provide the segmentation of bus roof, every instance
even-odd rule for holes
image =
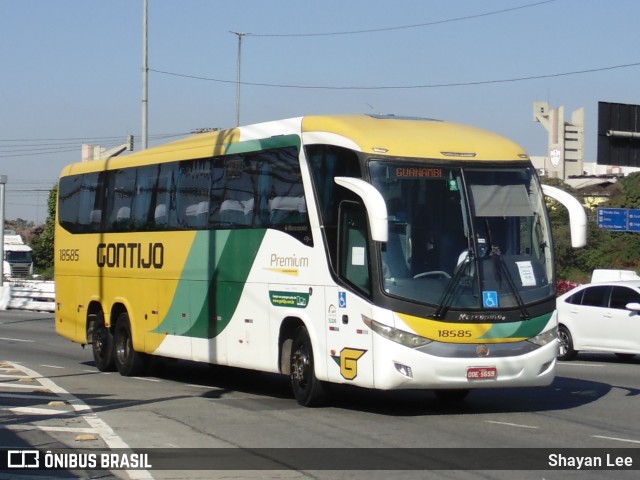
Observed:
[[[403,117],[388,115],[347,115],[343,116],[310,116],[303,119],[303,132],[322,131],[349,138],[358,145],[361,151],[395,156],[452,159],[468,159],[498,161],[510,161],[528,159],[526,152],[518,145],[507,138],[486,130],[466,125],[425,118]]]
[[[318,115],[275,121],[192,135],[183,139],[131,154],[104,160],[76,163],[65,168],[62,175],[106,169],[120,168],[131,164],[142,165],[174,160],[202,158],[228,153],[229,146],[240,142],[292,134],[303,136],[303,143],[332,143],[345,145],[356,150],[384,156],[426,158],[449,160],[510,161],[525,160],[529,158],[524,150],[514,142],[500,135],[480,128],[439,120],[382,115]]]

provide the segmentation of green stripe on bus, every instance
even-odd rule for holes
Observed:
[[[155,331],[159,333],[167,332],[171,334],[201,338],[214,338],[229,324],[237,307],[249,274],[265,234],[266,229],[243,229],[241,230],[207,231],[197,233],[183,271],[183,277],[178,284],[171,307],[165,318]],[[197,280],[191,279],[191,272],[202,271],[204,266],[207,275]],[[183,318],[183,312],[190,312],[190,318]]]
[[[282,135],[263,139],[242,141],[240,142],[229,144],[225,152],[227,155],[240,153],[244,153],[294,146],[300,150],[301,141],[299,136],[295,135]]]
[[[536,317],[525,321],[513,322],[493,325],[480,339],[511,338],[531,338],[541,333],[551,317],[551,313]]]

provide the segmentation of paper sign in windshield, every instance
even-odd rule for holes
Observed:
[[[536,286],[537,284],[532,264],[530,261],[520,261],[515,263],[518,268],[521,281],[523,287]]]

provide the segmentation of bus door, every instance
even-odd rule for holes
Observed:
[[[85,336],[86,327],[82,332],[80,326],[85,326],[86,313],[85,304],[80,302],[77,294],[79,282],[77,281],[78,277],[74,275],[62,275],[57,272],[56,279],[57,292],[64,291],[68,293],[63,297],[58,294],[56,297],[56,331],[61,335],[79,342],[84,343],[88,342]],[[62,271],[62,267],[58,266],[58,272]]]
[[[338,239],[338,274],[341,280],[341,285],[327,288],[326,294],[327,330],[327,345],[331,359],[328,371],[329,380],[336,382],[370,386],[373,382],[373,373],[372,338],[371,333],[362,320],[363,315],[371,317],[371,303],[365,299],[370,296],[371,288],[370,255],[367,231],[366,210],[358,203],[345,201],[340,205]]]

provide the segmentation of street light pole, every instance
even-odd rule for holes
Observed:
[[[236,125],[239,126],[240,124],[240,106],[241,72],[241,64],[242,42],[242,38],[246,35],[250,35],[250,33],[236,32],[233,31],[229,32],[238,36],[238,43],[237,66],[237,78],[236,101]]]
[[[6,175],[0,175],[0,243],[0,264],[0,287],[4,286],[4,271],[3,267],[4,251],[4,234],[5,212],[5,186],[7,182],[8,178]]]
[[[142,83],[142,144],[142,149],[146,149],[148,146],[148,70],[149,72],[148,63],[148,0],[143,0],[143,65],[142,72],[143,76]]]

